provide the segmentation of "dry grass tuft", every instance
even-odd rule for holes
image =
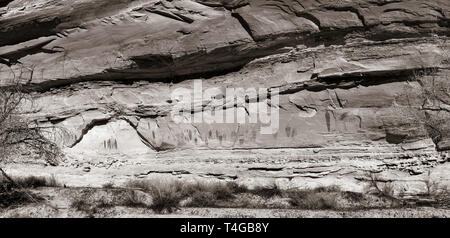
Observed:
[[[289,190],[285,192],[285,196],[291,198],[290,202],[293,207],[301,209],[319,210],[328,209],[332,209],[334,210],[339,208],[337,200],[338,195],[342,191],[337,187],[334,186],[330,187],[320,187],[313,189],[303,189],[301,190],[297,189]]]
[[[37,176],[17,177],[13,178],[15,184],[14,184],[8,180],[3,177],[0,178],[0,187],[6,188],[7,187],[15,187],[15,186],[21,189],[26,188],[48,187],[61,187],[61,184],[57,182],[57,181],[54,175],[53,175],[49,177],[41,176]]]

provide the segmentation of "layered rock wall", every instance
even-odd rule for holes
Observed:
[[[43,124],[61,127],[67,132],[61,138],[70,166],[74,160],[88,163],[92,157],[139,159],[165,171],[183,171],[176,163],[207,164],[190,170],[188,174],[203,174],[215,166],[207,166],[209,160],[218,161],[221,153],[230,166],[220,165],[214,174],[227,179],[256,176],[277,178],[310,177],[325,177],[330,174],[341,176],[372,169],[376,171],[390,169],[416,175],[448,159],[436,151],[449,149],[448,134],[436,139],[411,116],[403,111],[423,106],[422,95],[424,86],[413,79],[448,81],[449,67],[450,3],[446,0],[392,0],[322,1],[314,0],[110,0],[78,1],[60,0],[16,1],[1,1],[0,10],[0,83],[5,86],[13,79],[20,79],[34,94],[39,109],[29,115]],[[218,88],[215,95],[203,98],[184,108],[194,116],[204,111],[235,110],[248,116],[252,103],[266,104],[279,110],[279,129],[270,134],[261,134],[262,123],[174,123],[171,113],[179,103],[170,96],[178,88],[192,89],[200,79],[203,89]],[[255,96],[260,100],[237,103],[226,96],[226,88],[263,88],[273,92],[278,90],[279,105],[273,105],[265,92]],[[448,116],[449,101],[444,100],[436,110]]]

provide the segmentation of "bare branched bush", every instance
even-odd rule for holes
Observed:
[[[339,193],[341,192],[339,188],[335,186],[328,187],[319,187],[312,189],[292,189],[285,192],[285,195],[290,199],[290,203],[293,207],[301,209],[306,209],[319,210],[328,209],[335,210],[339,209],[338,198]]]
[[[33,106],[32,100],[29,94],[25,92],[20,84],[16,84],[5,88],[0,88],[0,159],[4,160],[16,153],[25,150],[35,153],[47,161],[51,164],[55,164],[57,158],[60,154],[59,147],[45,136],[46,131],[38,125],[37,121],[32,121],[24,116],[25,111],[20,107],[27,104]]]
[[[157,213],[162,213],[165,211],[171,213],[179,208],[179,204],[183,197],[183,184],[176,181],[162,181],[140,180],[132,180],[127,182],[126,187],[133,189],[139,189],[150,194],[152,197],[152,203],[150,208]]]
[[[438,69],[433,69],[414,73],[412,80],[418,83],[420,92],[417,96],[420,103],[418,108],[411,110],[416,121],[423,126],[432,140],[437,144],[442,140],[444,136],[450,134],[450,125],[448,122],[450,119],[450,84],[448,81],[448,76],[441,78],[437,77]],[[412,105],[408,103],[409,109],[413,109]],[[408,102],[412,101],[408,99]]]
[[[437,145],[450,134],[450,102],[450,84],[448,70],[437,66],[432,68],[426,68],[414,71],[404,89],[404,93],[398,98],[402,105],[397,105],[395,113],[399,114],[404,118],[410,121],[418,128],[422,128],[433,142]],[[438,47],[442,50],[444,57],[442,61],[442,65],[448,65],[450,61],[450,50],[447,41],[443,41]]]
[[[368,179],[368,184],[366,190],[371,193],[373,193],[381,197],[384,197],[393,200],[398,200],[398,198],[394,196],[394,187],[392,183],[390,182],[385,182],[381,180],[379,176],[376,173],[370,172],[366,174],[367,181]]]
[[[51,128],[44,128],[40,126],[36,120],[29,119],[26,114],[35,110],[35,104],[31,95],[22,84],[19,80],[14,79],[9,82],[4,83],[0,87],[0,162],[14,161],[15,159],[24,154],[43,159],[51,165],[56,165],[59,157],[62,153],[59,147],[54,141],[49,139],[53,136],[55,131]],[[14,183],[11,179],[0,166],[0,171],[4,177]]]
[[[426,189],[426,195],[429,196],[433,196],[438,195],[440,187],[440,186],[439,182],[433,179],[432,179],[431,175],[431,171],[428,171],[427,175],[424,181]]]

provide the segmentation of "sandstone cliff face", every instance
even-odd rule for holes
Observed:
[[[447,82],[449,73],[450,2],[446,0],[358,0],[354,1],[338,0],[133,0],[58,0],[0,1],[0,83],[5,86],[12,78],[20,78],[34,93],[40,109],[29,115],[44,125],[55,125],[68,131],[60,140],[66,148],[66,165],[70,167],[85,163],[102,168],[111,161],[133,166],[132,175],[143,176],[156,173],[236,179],[273,178],[295,184],[317,181],[337,181],[336,176],[346,181],[356,178],[365,170],[402,172],[408,174],[420,174],[428,168],[447,161],[447,157],[436,152],[450,148],[448,134],[435,139],[412,118],[401,111],[413,107],[421,108],[421,85],[412,78]],[[203,89],[215,87],[220,89],[215,96],[196,101],[193,108],[187,108],[193,115],[219,108],[248,112],[251,102],[239,104],[226,97],[224,103],[218,105],[215,99],[224,97],[226,88],[265,88],[279,91],[279,130],[274,134],[260,134],[261,123],[175,123],[170,114],[177,102],[170,97],[175,88],[192,88],[197,79],[202,79]],[[434,111],[448,113],[450,106],[444,100]],[[261,103],[270,105],[270,99],[258,94]],[[318,178],[333,178],[328,180],[307,180]]]

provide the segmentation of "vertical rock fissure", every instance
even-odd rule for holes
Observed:
[[[249,24],[248,23],[239,13],[233,11],[231,14],[233,17],[237,19],[242,26],[247,32],[254,41],[256,41],[256,40],[252,31]]]

